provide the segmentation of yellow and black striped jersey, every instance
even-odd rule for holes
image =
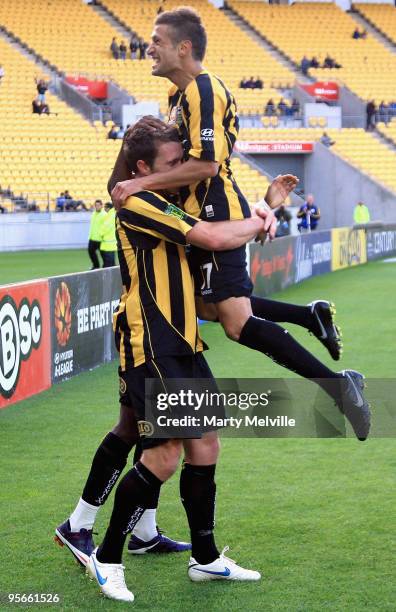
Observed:
[[[118,310],[114,315],[113,324],[122,371],[140,365],[147,360],[173,355],[189,355],[204,350],[204,345],[199,335],[194,299],[194,289],[185,251],[186,235],[198,221],[154,192],[145,191],[128,198],[125,206],[118,212],[116,222],[119,260],[123,286],[123,293]]]
[[[235,99],[219,78],[203,70],[195,79],[190,82],[184,91],[179,91],[175,85],[169,90],[169,122],[177,125],[184,148],[185,160],[190,156],[198,159],[217,162],[220,170],[216,176],[181,189],[181,196],[185,210],[190,214],[208,221],[217,221],[250,217],[250,207],[236,183],[231,170],[230,157],[238,134],[239,126]]]

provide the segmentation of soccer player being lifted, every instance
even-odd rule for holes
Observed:
[[[169,121],[177,127],[184,147],[185,163],[169,170],[132,179],[121,148],[110,182],[113,199],[118,207],[131,195],[144,190],[179,190],[185,211],[189,214],[210,222],[248,218],[251,211],[232,174],[230,158],[238,131],[238,121],[235,99],[220,79],[207,71],[202,65],[207,43],[206,33],[199,16],[193,9],[184,7],[161,13],[156,19],[151,43],[147,52],[153,61],[152,72],[154,76],[168,78],[173,84],[169,93]],[[216,316],[229,338],[245,346],[265,354],[279,364],[308,379],[315,379],[334,400],[350,422],[357,437],[362,440],[366,439],[370,428],[370,408],[363,395],[363,375],[353,370],[333,371],[313,356],[276,322],[283,321],[298,324],[306,328],[324,344],[334,359],[340,359],[340,337],[334,324],[330,302],[316,301],[307,306],[296,306],[252,296],[252,284],[246,269],[246,253],[245,246],[217,253],[195,247],[191,249],[190,264],[196,288],[200,288],[201,302],[214,305]],[[267,209],[277,208],[296,184],[296,177],[285,175],[274,180],[265,197]]]

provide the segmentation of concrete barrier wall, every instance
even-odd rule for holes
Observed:
[[[314,155],[306,156],[305,165],[305,193],[313,193],[316,197],[316,202],[321,211],[320,229],[329,229],[333,227],[350,226],[353,222],[353,209],[359,201],[363,201],[369,208],[372,220],[387,224],[396,223],[396,194],[374,181],[321,144],[316,142]]]
[[[25,250],[62,249],[85,248],[88,243],[89,226],[91,212],[65,212],[63,213],[17,213],[0,215],[0,251],[18,251]]]

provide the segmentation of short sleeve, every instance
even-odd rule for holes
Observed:
[[[124,228],[145,233],[155,237],[182,245],[187,244],[186,237],[187,234],[199,220],[193,217],[175,205],[170,203],[163,198],[152,192],[145,191],[137,194],[127,199],[126,205],[118,212],[118,218],[120,223]]]
[[[216,88],[210,76],[204,73],[199,75],[195,80],[190,83],[185,93],[189,116],[189,128],[191,147],[189,151],[189,155],[202,160],[211,161],[221,163],[228,155],[228,147],[224,130],[223,121],[226,105],[226,100]]]

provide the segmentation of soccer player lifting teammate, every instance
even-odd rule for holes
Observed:
[[[131,428],[138,426],[142,441],[143,455],[123,478],[117,488],[110,522],[102,544],[93,551],[87,562],[87,572],[99,583],[101,590],[107,597],[124,601],[133,601],[133,595],[126,586],[121,561],[125,540],[147,509],[156,508],[161,486],[177,469],[182,451],[184,451],[184,462],[180,480],[180,492],[190,528],[192,551],[187,573],[192,581],[217,580],[260,580],[260,573],[244,569],[218,551],[213,535],[216,489],[214,477],[219,448],[217,433],[197,431],[197,438],[182,440],[153,438],[145,435],[149,424],[145,419],[145,382],[147,378],[159,378],[166,385],[169,378],[205,379],[205,384],[211,384],[212,374],[202,354],[204,346],[199,334],[194,297],[194,290],[185,250],[186,243],[216,251],[238,248],[264,230],[266,211],[258,211],[258,216],[239,220],[209,223],[190,216],[161,195],[150,191],[141,191],[128,200],[117,216],[117,229],[120,267],[124,292],[114,319],[116,339],[120,354],[120,396],[121,408]],[[183,152],[176,130],[163,124],[157,131],[142,121],[128,131],[124,146],[127,164],[137,177],[165,171],[181,164]]]
[[[130,196],[144,190],[170,190],[179,189],[185,211],[209,222],[249,218],[251,211],[232,174],[230,158],[238,131],[238,121],[235,99],[220,79],[203,68],[202,63],[205,54],[207,37],[199,15],[191,8],[184,7],[161,13],[156,19],[151,44],[146,52],[153,60],[152,75],[167,78],[173,83],[169,95],[169,121],[177,126],[184,147],[185,163],[169,170],[132,179],[121,148],[110,182],[113,199],[119,207]],[[277,322],[282,321],[298,324],[306,328],[324,344],[334,359],[340,357],[340,340],[338,330],[334,324],[331,303],[321,300],[304,307],[287,304],[252,296],[252,284],[246,269],[246,252],[244,246],[217,253],[194,246],[191,251],[190,262],[196,289],[200,287],[200,301],[214,306],[217,317],[229,338],[268,356],[281,365],[308,379],[315,379],[334,400],[350,422],[357,437],[362,440],[366,439],[370,428],[370,408],[363,394],[363,375],[353,370],[333,371],[318,360],[303,347]],[[265,197],[267,209],[276,208],[296,185],[298,179],[291,175],[278,176],[270,186]],[[266,228],[273,236],[275,220],[271,225],[271,216],[266,217]]]

